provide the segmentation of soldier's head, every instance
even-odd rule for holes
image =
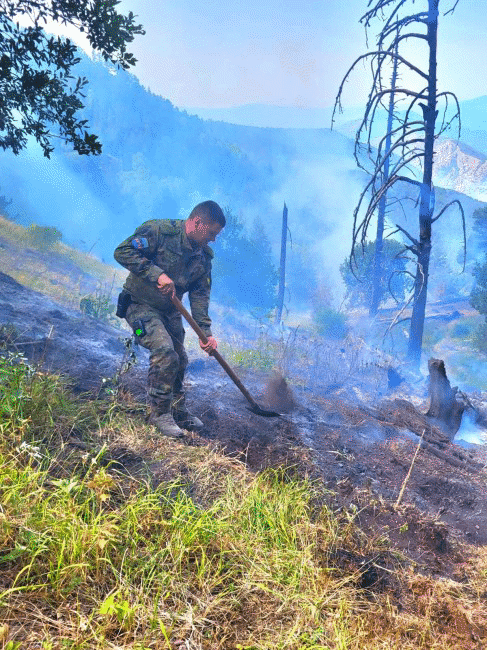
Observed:
[[[202,245],[212,242],[226,224],[226,220],[222,210],[216,202],[209,200],[196,205],[185,222],[185,229],[187,237],[195,243]]]

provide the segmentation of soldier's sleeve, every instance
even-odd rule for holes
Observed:
[[[159,233],[156,221],[149,221],[144,223],[129,237],[125,240],[115,249],[114,256],[117,262],[139,277],[153,284],[157,284],[157,279],[165,271],[152,262],[156,254],[158,243]]]
[[[204,332],[206,336],[212,336],[211,327],[211,320],[208,313],[211,287],[211,265],[209,271],[189,287],[189,299],[192,315],[194,319]]]

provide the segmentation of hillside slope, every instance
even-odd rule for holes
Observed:
[[[293,405],[283,394],[289,391],[260,370],[236,367],[242,379],[263,406],[287,412],[275,419],[258,417],[246,409],[244,399],[214,361],[192,351],[186,380],[190,407],[206,425],[199,434],[187,432],[182,441],[164,440],[145,421],[144,376],[147,366],[143,355],[136,366],[123,369],[124,347],[118,340],[119,330],[69,310],[1,274],[0,279],[0,367],[2,440],[0,444],[0,633],[2,641],[35,647],[40,643],[90,649],[190,647],[199,650],[251,647],[256,650],[346,647],[353,650],[399,647],[409,650],[480,650],[487,640],[487,611],[485,607],[485,551],[487,524],[485,453],[457,448],[424,414],[427,402],[417,384],[388,385],[388,359],[357,365],[356,352],[346,342],[310,341],[304,332],[286,352]],[[59,380],[24,364],[18,354],[60,373],[83,394],[81,401]],[[316,384],[302,385],[302,372],[309,363]],[[284,342],[275,341],[268,345],[279,358]],[[239,356],[245,360],[250,342],[242,341]],[[117,356],[121,368],[109,382],[104,381],[116,366]],[[331,383],[339,365],[341,381]]]

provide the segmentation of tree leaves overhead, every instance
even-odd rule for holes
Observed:
[[[80,154],[101,154],[101,145],[96,135],[87,132],[87,121],[80,119],[77,114],[83,107],[83,90],[88,82],[86,78],[74,78],[71,68],[80,62],[75,44],[71,40],[47,35],[42,27],[50,20],[75,27],[85,33],[92,47],[100,53],[104,60],[127,70],[137,62],[133,54],[127,51],[127,45],[133,41],[135,35],[145,33],[140,25],[135,24],[132,12],[125,16],[117,13],[116,6],[120,0],[91,1],[83,0],[0,0],[0,147],[18,154],[27,144],[28,136],[34,136],[47,158],[53,150],[52,138],[60,138],[70,144]],[[28,15],[33,25],[23,29],[17,21],[19,17]]]

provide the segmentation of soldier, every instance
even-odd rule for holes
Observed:
[[[127,239],[116,248],[114,258],[130,271],[119,299],[118,315],[125,318],[134,331],[141,345],[150,350],[150,366],[148,376],[148,389],[151,411],[149,421],[157,427],[163,435],[179,438],[183,435],[181,427],[196,430],[204,426],[201,421],[186,410],[183,380],[188,360],[184,347],[184,330],[181,316],[171,301],[171,296],[175,295],[181,300],[184,293],[188,292],[192,315],[207,337],[209,344],[199,344],[208,353],[217,348],[217,342],[211,333],[211,322],[208,311],[211,283],[211,261],[214,254],[207,244],[214,240],[226,223],[225,217],[219,205],[213,201],[206,201],[195,206],[186,220],[153,220],[145,222]]]

